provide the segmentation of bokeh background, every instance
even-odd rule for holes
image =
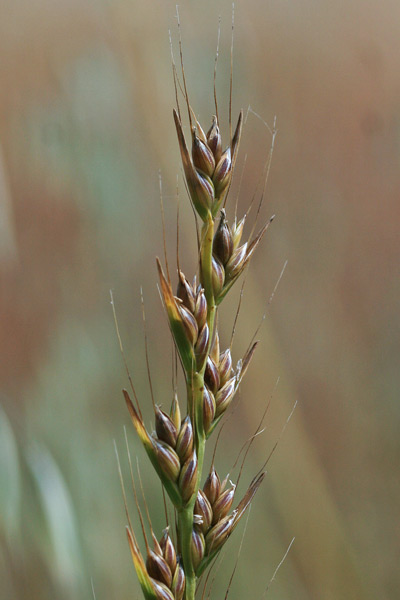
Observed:
[[[155,255],[163,254],[158,179],[162,173],[168,252],[173,265],[176,233],[176,181],[180,188],[180,244],[183,268],[189,275],[195,266],[193,218],[184,190],[171,111],[174,103],[168,30],[177,55],[175,2],[43,0],[2,2],[0,25],[0,267],[1,271],[0,550],[0,598],[6,600],[81,600],[92,597],[91,580],[98,600],[141,597],[124,534],[125,521],[113,443],[116,439],[125,476],[124,424],[133,455],[139,455],[145,491],[157,532],[165,525],[159,486],[135,437],[119,390],[128,384],[115,333],[108,290],[113,290],[126,356],[149,423],[151,414],[145,363],[140,291],[143,286],[153,386],[157,401],[167,407],[171,398],[171,347],[156,285]],[[276,114],[278,132],[262,219],[277,216],[249,269],[233,354],[239,359],[259,322],[286,259],[288,264],[259,334],[260,347],[217,451],[217,466],[222,475],[230,469],[241,444],[252,434],[272,394],[265,433],[256,440],[246,464],[240,492],[269,454],[296,400],[298,405],[269,465],[267,478],[253,504],[231,598],[260,598],[292,538],[297,538],[266,596],[278,600],[398,599],[400,523],[399,293],[400,107],[400,4],[394,0],[265,2],[236,2],[233,112],[250,107],[271,125]],[[213,112],[212,83],[219,14],[221,38],[217,86],[224,131],[227,135],[231,2],[182,2],[180,7],[186,72],[191,101],[205,128]],[[239,211],[244,212],[258,184],[272,141],[263,122],[250,111],[244,132],[232,197],[238,193],[240,175]],[[241,537],[239,530],[230,541],[210,597],[224,595]],[[235,290],[221,317],[222,341],[228,343],[239,289]]]

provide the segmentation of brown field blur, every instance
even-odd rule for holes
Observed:
[[[177,174],[180,188],[180,247],[184,272],[194,271],[194,225],[183,184],[172,114],[174,98],[168,29],[178,56],[175,2],[44,0],[5,1],[0,9],[0,380],[0,600],[81,600],[92,597],[92,581],[97,600],[141,597],[125,537],[125,519],[113,445],[115,439],[126,476],[125,424],[133,456],[137,453],[154,526],[159,533],[165,525],[160,488],[133,433],[120,391],[128,382],[114,329],[109,290],[113,291],[126,356],[150,425],[150,396],[146,373],[140,291],[143,286],[153,386],[157,402],[167,407],[171,398],[171,344],[156,285],[155,256],[163,254],[158,172],[162,175],[169,258],[173,264],[176,244]],[[249,269],[233,354],[237,361],[255,331],[286,260],[288,264],[259,334],[260,348],[243,385],[241,398],[221,437],[216,464],[223,475],[231,468],[239,447],[254,431],[273,392],[264,432],[253,445],[242,477],[245,486],[267,457],[297,399],[297,408],[267,468],[268,475],[252,507],[230,598],[260,598],[293,537],[297,538],[265,597],[277,600],[396,600],[400,587],[400,434],[400,348],[399,305],[400,283],[400,5],[396,0],[267,2],[248,0],[235,5],[233,115],[250,107],[242,140],[232,198],[239,192],[240,212],[246,209],[261,177],[271,143],[269,130],[253,111],[271,125],[276,114],[278,131],[266,199],[259,219],[277,216]],[[225,136],[228,128],[231,2],[183,2],[180,11],[187,82],[192,105],[206,128],[213,113],[212,83],[219,14],[221,30],[217,88]],[[223,599],[241,539],[240,530],[230,540],[210,597]],[[222,308],[221,323],[228,342],[240,288]]]

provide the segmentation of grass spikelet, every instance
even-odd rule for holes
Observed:
[[[215,451],[209,473],[204,476],[204,461],[207,442],[225,416],[248,369],[257,345],[253,338],[243,357],[233,364],[232,339],[227,346],[218,330],[218,314],[222,303],[236,281],[241,277],[272,221],[272,216],[255,236],[242,241],[246,216],[237,217],[237,202],[234,207],[234,219],[229,218],[231,210],[228,199],[238,153],[243,123],[243,111],[239,112],[236,127],[232,129],[232,98],[229,99],[229,141],[223,141],[214,81],[215,112],[207,126],[200,123],[189,101],[184,70],[179,18],[177,12],[183,85],[181,85],[174,61],[173,72],[177,102],[179,88],[185,98],[190,135],[185,137],[182,111],[177,106],[173,113],[186,187],[197,220],[198,259],[190,278],[181,271],[178,250],[176,272],[170,271],[166,258],[166,245],[164,232],[164,250],[166,275],[157,257],[160,292],[175,350],[175,366],[179,357],[186,388],[186,400],[178,396],[175,369],[172,377],[173,389],[171,409],[163,409],[158,405],[151,386],[155,431],[150,434],[145,427],[138,403],[134,405],[127,390],[123,392],[133,425],[163,486],[163,497],[167,496],[172,504],[177,526],[170,530],[168,522],[159,539],[154,531],[148,516],[154,548],[150,550],[141,515],[139,511],[147,555],[146,561],[142,556],[130,522],[127,534],[134,564],[146,600],[194,600],[200,576],[210,568],[252,502],[265,476],[263,469],[254,477],[240,501],[236,501],[236,483],[219,476],[214,465]],[[146,336],[146,362],[149,370]],[[168,508],[165,503],[165,513],[168,520]]]

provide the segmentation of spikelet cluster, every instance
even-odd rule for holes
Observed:
[[[169,529],[166,527],[159,542],[153,536],[154,546],[154,550],[148,550],[146,565],[146,569],[154,587],[157,597],[161,600],[182,600],[185,588],[185,576],[183,568],[180,562],[180,558],[176,552],[175,547],[169,534]]]
[[[251,502],[263,479],[264,472],[255,477],[234,509],[236,486],[226,478],[221,482],[213,464],[202,485],[202,475],[206,443],[231,404],[249,365],[258,343],[253,343],[234,367],[231,347],[221,347],[217,316],[220,304],[244,270],[265,232],[270,221],[250,240],[242,242],[246,216],[229,224],[226,206],[240,140],[243,116],[241,111],[232,138],[224,150],[217,117],[213,116],[210,128],[206,134],[188,103],[191,140],[191,152],[187,147],[180,112],[173,111],[187,189],[191,202],[201,222],[197,273],[190,280],[178,267],[176,284],[172,285],[168,268],[166,274],[157,258],[161,294],[171,333],[181,365],[187,392],[184,413],[180,408],[184,405],[175,390],[169,412],[154,405],[155,430],[150,432],[145,427],[138,403],[134,404],[128,392],[124,390],[125,399],[135,428],[175,510],[177,527],[172,536],[168,527],[158,542],[153,532],[154,550],[147,549],[147,560],[143,558],[132,529],[128,528],[128,539],[140,583],[146,600],[194,600],[198,578],[209,566],[229,537]]]

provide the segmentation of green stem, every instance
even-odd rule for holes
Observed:
[[[208,306],[208,315],[210,312],[210,308],[214,303],[214,297],[212,279],[212,249],[214,233],[214,220],[209,212],[208,220],[204,222],[202,229],[200,253],[200,279],[205,292],[205,294]]]
[[[206,437],[203,425],[203,407],[205,360],[202,369],[198,372],[187,373],[187,396],[188,414],[192,416],[194,434],[194,438],[198,464],[196,486],[192,497],[187,505],[178,510],[178,524],[179,538],[186,581],[185,592],[185,600],[194,600],[195,596],[197,579],[193,563],[191,547],[192,543],[193,517],[195,503],[202,476]],[[202,230],[200,254],[200,279],[205,291],[207,303],[207,322],[209,329],[209,353],[214,336],[216,309],[212,279],[212,250],[214,231],[214,221],[210,213],[208,219],[204,224]]]
[[[180,550],[181,550],[185,576],[185,600],[194,600],[196,589],[196,576],[194,571],[191,553],[191,544],[193,524],[193,511],[194,503],[191,503],[184,508],[178,511],[178,529],[180,541]]]

